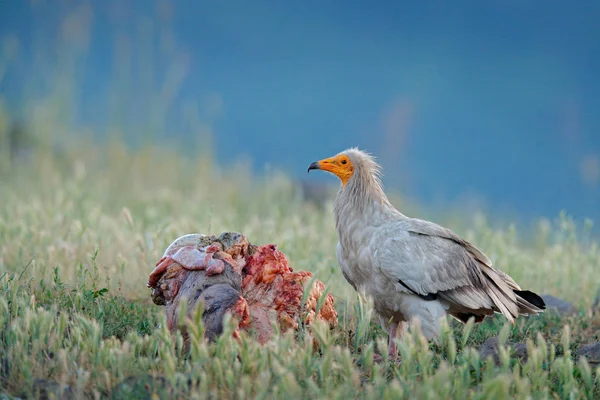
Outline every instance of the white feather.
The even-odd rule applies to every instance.
[[[518,314],[531,310],[537,312],[542,310],[516,296],[513,290],[520,290],[519,286],[506,274],[493,268],[490,260],[484,253],[449,230],[431,222],[407,217],[394,208],[384,193],[380,180],[380,169],[373,157],[357,149],[350,149],[343,152],[352,162],[354,173],[348,182],[340,188],[334,203],[334,211],[339,241],[336,253],[343,275],[356,290],[373,298],[375,310],[379,315],[384,326],[391,320],[398,322],[419,319],[422,333],[431,340],[439,335],[440,321],[447,313],[458,314],[464,313],[482,316],[501,311],[512,323]]]

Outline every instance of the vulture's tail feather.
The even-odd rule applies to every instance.
[[[518,301],[520,308],[531,309],[529,310],[535,311],[535,309],[543,310],[547,308],[546,307],[544,300],[538,295],[533,292],[526,290],[515,290],[513,291],[520,299],[517,300],[525,300],[523,301]]]

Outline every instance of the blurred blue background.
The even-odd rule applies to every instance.
[[[133,143],[145,140],[166,140],[184,145],[192,140],[214,147],[218,161],[226,166],[243,156],[250,157],[258,173],[267,165],[284,169],[297,179],[306,179],[306,165],[355,144],[377,155],[385,169],[384,183],[424,207],[480,207],[495,212],[523,217],[555,216],[563,209],[578,219],[600,217],[600,1],[583,0],[575,2],[548,0],[380,2],[335,1],[315,2],[285,1],[39,1],[0,0],[0,34],[6,63],[0,83],[0,94],[11,113],[26,121],[30,117],[35,99],[43,99],[47,92],[58,96],[66,105],[60,114],[67,128],[92,130],[99,138],[117,129]],[[317,174],[309,179],[333,183],[333,177]]]

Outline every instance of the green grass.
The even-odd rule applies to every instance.
[[[531,318],[519,318],[512,327],[500,316],[471,327],[450,322],[438,346],[427,343],[417,336],[408,335],[401,341],[402,363],[373,363],[374,350],[386,352],[386,336],[373,318],[371,306],[359,299],[341,275],[335,259],[336,238],[331,202],[323,209],[301,202],[298,185],[274,169],[257,178],[243,162],[220,169],[211,159],[211,125],[195,93],[180,108],[174,100],[185,83],[148,72],[165,70],[165,77],[179,76],[184,48],[155,45],[170,34],[169,23],[146,24],[142,16],[133,21],[147,27],[130,37],[110,28],[102,34],[115,36],[106,122],[93,133],[110,139],[103,146],[84,139],[89,133],[70,126],[78,106],[88,46],[92,4],[60,10],[50,3],[37,12],[63,12],[61,27],[32,29],[39,40],[30,43],[35,60],[21,86],[26,130],[34,134],[21,143],[35,146],[30,157],[12,165],[8,142],[12,123],[7,101],[0,97],[0,399],[13,396],[50,398],[69,387],[68,394],[76,398],[192,398],[408,398],[600,398],[600,371],[577,359],[575,352],[580,345],[600,340],[600,313],[592,313],[593,298],[600,285],[600,248],[589,236],[589,226],[578,230],[566,214],[539,221],[534,235],[516,220],[493,228],[483,215],[444,215],[440,221],[484,250],[497,266],[512,275],[522,286],[540,293],[550,293],[576,304],[580,313],[566,318],[550,313]],[[165,326],[164,309],[153,304],[145,281],[167,244],[182,234],[196,232],[216,234],[230,230],[242,232],[255,244],[277,243],[295,269],[313,271],[335,297],[340,323],[333,332],[320,325],[276,337],[264,347],[244,337],[240,344],[227,335],[211,346],[201,340],[201,325],[194,321],[190,353],[184,353],[181,335],[171,336]],[[475,350],[489,337],[499,336],[510,343],[527,343],[530,349],[527,363],[503,351],[500,365],[484,362]],[[18,36],[0,38],[0,87],[10,71],[23,68]],[[196,139],[185,143],[186,154],[195,154],[193,159],[183,157],[179,150],[141,145],[168,134]],[[170,113],[188,123],[183,132],[171,132],[166,116]],[[135,104],[140,120],[129,126],[129,104]],[[118,138],[123,136],[140,148],[129,151]],[[397,197],[392,199],[397,206],[404,205]],[[123,47],[122,38],[132,41]]]
[[[322,210],[302,202],[295,184],[284,175],[273,171],[262,177],[251,177],[244,165],[220,171],[209,158],[184,159],[175,150],[146,148],[133,152],[114,142],[106,146],[77,145],[58,156],[38,148],[28,162],[3,168],[0,200],[0,391],[9,397],[57,393],[66,384],[75,398],[99,396],[118,398],[144,397],[154,393],[161,398],[528,398],[592,398],[600,396],[600,373],[574,354],[581,344],[600,340],[600,317],[591,311],[595,292],[600,286],[600,252],[597,243],[563,214],[551,222],[542,220],[534,238],[520,238],[516,225],[492,229],[481,214],[453,228],[484,250],[500,268],[511,274],[522,286],[540,293],[550,293],[574,303],[580,313],[566,318],[550,312],[539,317],[521,318],[512,327],[500,316],[471,327],[450,322],[438,346],[427,343],[416,335],[406,335],[401,344],[402,363],[373,363],[374,350],[386,350],[386,337],[372,316],[372,307],[358,298],[339,272],[335,259],[336,236],[330,203]],[[146,278],[167,245],[175,238],[188,232],[217,233],[228,230],[242,231],[255,243],[277,243],[295,269],[311,270],[334,294],[341,324],[333,332],[318,324],[295,335],[290,333],[277,336],[264,347],[245,337],[238,343],[226,334],[217,343],[209,345],[200,339],[201,329],[194,329],[190,354],[183,353],[181,336],[168,334],[162,309],[151,302]],[[524,342],[531,348],[526,363],[502,351],[498,366],[480,359],[476,350],[487,338],[499,335],[510,343]],[[313,337],[320,345],[313,349]]]

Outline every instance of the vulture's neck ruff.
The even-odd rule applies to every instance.
[[[381,181],[381,168],[376,162],[373,156],[356,148],[343,151],[335,156],[311,164],[308,169],[318,169],[330,172],[337,176],[341,181],[341,186],[334,203],[334,211],[336,223],[340,236],[360,226],[376,226],[391,219],[405,216],[395,209],[386,196]]]

